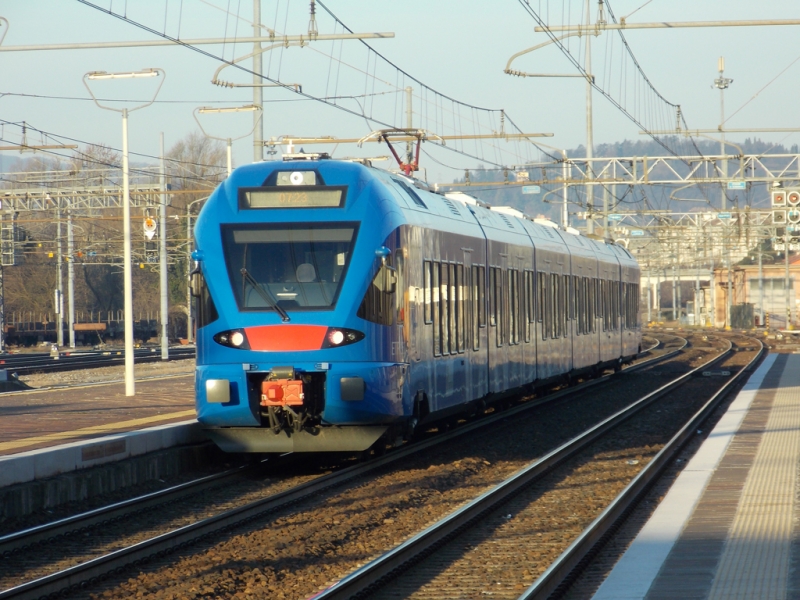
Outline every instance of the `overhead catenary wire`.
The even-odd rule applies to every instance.
[[[106,8],[87,0],[78,0],[78,2],[153,34],[183,46],[198,53],[236,68],[245,73],[256,75],[253,71],[239,64],[208,51],[184,42],[164,32],[159,31],[150,26],[132,19],[123,13],[116,12],[111,8]],[[298,90],[269,75],[259,74],[262,78],[295,95],[326,104],[337,108],[352,115],[362,117],[362,114],[339,103],[329,101],[321,97],[313,95],[304,90]],[[486,161],[499,167],[503,165],[480,155],[465,151],[463,144],[459,144],[457,148],[453,145],[441,146],[450,152],[456,152],[469,158]],[[394,128],[398,126],[369,113],[367,117],[372,123],[387,128]],[[436,92],[438,96],[464,106],[472,106],[440,93]],[[403,78],[408,78],[424,86],[419,80],[400,70]],[[383,60],[394,69],[399,68],[381,55],[376,53]],[[490,111],[499,114],[499,109],[490,109],[475,107],[480,110]],[[338,82],[334,90],[334,96],[338,96]],[[339,21],[342,27],[346,27]]]

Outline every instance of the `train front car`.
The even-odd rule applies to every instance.
[[[304,160],[255,164],[237,169],[211,196],[199,215],[195,229],[197,272],[192,278],[192,289],[198,300],[196,400],[198,420],[221,449],[233,452],[289,452],[362,451],[383,435],[400,429],[410,408],[403,406],[406,364],[393,337],[397,329],[382,324],[393,322],[398,284],[395,253],[402,217],[385,186],[374,177],[373,171],[359,164],[324,160]]]

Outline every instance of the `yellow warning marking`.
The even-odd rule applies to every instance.
[[[197,412],[193,409],[183,411],[129,420],[125,421],[93,426],[71,431],[59,432],[7,442],[0,443],[0,452],[39,444],[78,438],[88,435],[108,432],[121,429],[133,428],[157,422],[185,417],[195,416]]]

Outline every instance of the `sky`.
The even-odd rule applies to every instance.
[[[376,128],[406,126],[405,87],[412,87],[412,124],[438,135],[511,131],[554,134],[540,141],[555,149],[571,149],[586,144],[586,81],[577,77],[512,77],[503,72],[511,55],[549,39],[518,0],[410,0],[400,3],[377,0],[326,0],[324,5],[354,32],[394,32],[395,38],[368,40],[369,45],[394,65],[370,52],[358,40],[312,42],[308,47],[278,47],[264,54],[264,71],[272,80],[302,85],[305,98],[280,88],[264,88],[264,138],[292,135],[361,138]],[[197,46],[209,56],[182,46],[143,48],[0,52],[0,124],[0,146],[20,143],[20,123],[75,141],[121,148],[121,114],[95,106],[83,81],[89,71],[121,72],[160,67],[166,74],[154,104],[130,113],[130,149],[136,161],[153,161],[159,153],[159,134],[163,131],[167,148],[200,127],[213,137],[232,138],[235,165],[252,162],[252,113],[194,114],[200,106],[240,106],[253,103],[252,87],[223,88],[210,83],[222,60],[233,60],[250,54],[253,44],[234,44],[232,39],[252,35],[253,0],[93,0],[97,5],[165,35],[182,38],[226,38],[227,44]],[[605,32],[592,40],[592,71],[599,85],[641,122],[636,124],[597,91],[593,92],[594,144],[643,139],[640,124],[651,128],[674,124],[674,105],[679,105],[689,129],[716,128],[720,122],[720,92],[713,87],[720,55],[725,57],[725,76],[734,80],[724,96],[727,128],[798,128],[797,99],[800,95],[800,25],[763,27],[630,29],[624,35],[644,74],[663,100],[658,100],[626,57],[616,32]],[[162,39],[157,35],[75,0],[7,0],[0,5],[0,48],[28,45]],[[740,0],[610,0],[614,14],[630,23],[764,19],[800,19],[800,4],[795,0],[774,0],[766,4]],[[443,148],[425,144],[422,162],[428,181],[449,181],[480,165],[498,168],[547,157],[527,142],[452,141]],[[282,34],[297,35],[308,32],[308,0],[262,0],[262,24]],[[156,80],[92,81],[92,92],[115,108],[137,106],[110,100],[150,101],[156,89]],[[513,69],[564,76],[579,72],[561,50],[551,45],[516,59]],[[529,0],[528,6],[550,26],[581,21],[585,1]],[[335,157],[387,155],[387,148],[367,143],[305,147],[332,152]],[[755,137],[789,146],[800,142],[800,132],[729,134],[731,140]],[[342,29],[319,4],[315,15],[319,34],[342,33]],[[228,66],[218,78],[235,83],[253,82],[251,73]],[[585,68],[585,37],[567,40],[573,57]],[[28,134],[28,144],[47,143],[39,134]],[[504,109],[507,121],[501,125],[499,109]],[[598,6],[593,0],[590,9],[594,20]],[[251,70],[251,59],[238,63]],[[313,99],[337,97],[324,104]],[[2,152],[6,160],[20,153]]]

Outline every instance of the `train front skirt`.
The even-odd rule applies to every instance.
[[[230,452],[281,453],[290,452],[319,452],[321,447],[328,451],[339,451],[346,452],[366,450],[387,431],[388,426],[365,426],[327,426],[296,432],[282,431],[276,432],[268,428],[240,427],[207,427],[203,430],[223,451]]]

